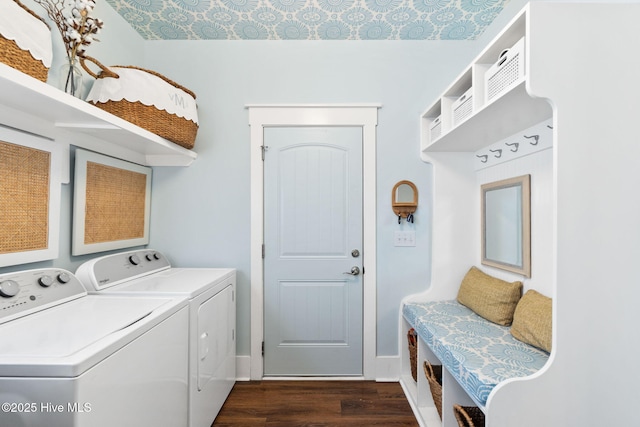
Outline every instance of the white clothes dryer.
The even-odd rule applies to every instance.
[[[70,271],[54,268],[44,268],[4,274],[0,277],[0,426],[23,427],[187,426],[188,341],[183,332],[188,325],[188,304],[185,298],[151,296],[137,299],[121,296],[90,296],[79,280]]]
[[[236,373],[236,346],[235,335],[236,305],[235,300],[236,270],[228,268],[172,268],[168,259],[159,251],[144,249],[109,255],[88,261],[79,267],[76,274],[90,292],[102,295],[124,295],[128,297],[175,296],[187,298],[189,302],[189,399],[189,427],[210,427],[235,383]]]

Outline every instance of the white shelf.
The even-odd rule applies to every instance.
[[[528,66],[526,58],[522,57],[520,65],[525,70],[524,76],[514,81],[497,97],[486,103],[485,84],[485,74],[497,60],[503,50],[511,48],[526,35],[526,16],[523,10],[505,29],[470,65],[421,116],[421,148],[423,153],[434,152],[475,152],[482,148],[551,117],[552,113],[551,105],[544,99],[531,97],[527,91]],[[452,107],[454,102],[469,89],[473,100],[473,111],[470,116],[454,126]],[[440,117],[442,128],[441,135],[432,140],[429,130],[436,117]]]
[[[550,117],[552,113],[551,106],[546,100],[539,98],[532,98],[526,91],[526,82],[522,80],[520,84],[485,106],[454,128],[422,149],[426,152],[474,152],[497,141],[505,138],[521,130],[532,126]]]
[[[62,142],[79,146],[134,162],[150,166],[189,166],[197,157],[197,153],[186,149],[79,99],[75,98],[52,86],[37,80],[0,62],[0,104],[1,110],[0,123]]]

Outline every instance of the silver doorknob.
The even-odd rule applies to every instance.
[[[360,270],[358,266],[353,266],[350,271],[351,272],[345,272],[342,274],[353,275],[351,276],[356,276],[360,274]]]

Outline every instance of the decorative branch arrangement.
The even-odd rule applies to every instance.
[[[91,13],[96,5],[95,0],[67,0],[66,5],[64,0],[33,0],[44,8],[50,18],[56,25],[62,37],[66,52],[68,61],[63,67],[62,75],[64,90],[71,95],[81,97],[82,87],[82,73],[77,64],[77,59],[84,56],[86,48],[94,41],[98,41],[96,36],[103,27],[103,22],[99,19],[91,17]],[[65,16],[65,8],[70,8],[70,14]]]
[[[48,16],[56,25],[62,37],[68,58],[72,62],[78,57],[83,56],[86,48],[94,41],[100,41],[95,37],[103,27],[103,23],[99,18],[94,18],[90,15],[96,5],[95,0],[76,0],[65,4],[64,0],[33,0],[38,4],[44,8]],[[65,9],[70,5],[70,15],[65,17]]]

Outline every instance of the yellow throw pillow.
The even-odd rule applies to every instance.
[[[510,283],[486,274],[474,266],[470,268],[461,283],[457,297],[458,302],[466,306],[482,317],[488,320],[501,325],[507,326],[512,323],[515,308],[522,295],[522,282],[516,281]]]
[[[552,331],[552,299],[541,294],[534,290],[528,290],[517,305],[514,316],[511,332],[514,337],[519,340],[551,353]]]

